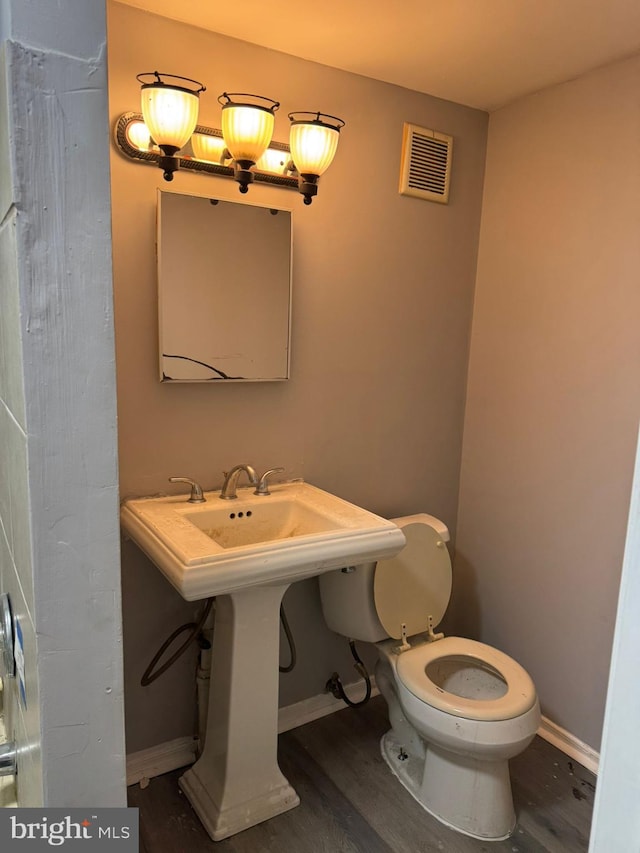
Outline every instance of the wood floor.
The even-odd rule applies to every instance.
[[[300,796],[301,806],[219,843],[211,841],[176,783],[181,770],[152,779],[148,788],[141,790],[138,785],[129,788],[129,804],[140,809],[141,853],[359,853],[426,853],[433,850],[448,853],[472,853],[481,851],[523,853],[587,851],[596,777],[537,736],[527,751],[511,762],[512,785],[518,821],[512,838],[501,842],[477,841],[448,829],[425,812],[391,774],[380,756],[379,739],[388,727],[384,700],[378,696],[361,709],[346,709],[280,736],[279,759],[281,768]]]

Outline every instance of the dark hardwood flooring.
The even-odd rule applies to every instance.
[[[478,841],[450,830],[426,813],[388,770],[379,752],[379,739],[388,727],[385,702],[379,696],[362,708],[344,710],[279,736],[279,762],[282,770],[299,794],[301,806],[221,842],[211,841],[176,783],[181,770],[154,778],[145,790],[136,785],[129,788],[129,804],[140,809],[141,852],[146,853],[425,853],[429,851],[512,853],[572,853],[587,851],[596,777],[539,737],[511,765],[512,784],[518,822],[510,839],[499,842]]]

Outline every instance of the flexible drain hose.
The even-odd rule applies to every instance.
[[[148,686],[173,665],[192,643],[197,639],[211,609],[214,599],[210,598],[206,603],[202,613],[197,622],[186,623],[174,631],[161,646],[145,671],[141,679],[141,686]],[[185,641],[174,653],[171,657],[154,672],[154,668],[167,650],[178,636],[188,630],[192,630]]]
[[[367,703],[371,697],[371,681],[367,669],[358,654],[355,647],[355,641],[350,639],[349,644],[352,655],[356,662],[354,667],[365,681],[366,687],[366,691],[363,699],[359,701],[354,701],[348,698],[345,691],[338,673],[334,672],[331,677],[327,682],[325,688],[327,692],[331,692],[337,699],[342,699],[349,707],[358,707]]]

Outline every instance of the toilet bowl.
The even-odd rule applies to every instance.
[[[509,837],[516,823],[507,761],[524,750],[535,735],[541,718],[535,687],[528,673],[515,660],[489,645],[458,637],[447,637],[434,631],[445,613],[451,593],[451,564],[445,543],[450,538],[446,526],[432,516],[421,514],[393,520],[404,532],[407,542],[398,557],[324,574],[319,581],[324,618],[331,629],[352,639],[376,643],[379,655],[375,673],[377,686],[387,703],[391,728],[381,739],[381,753],[392,772],[425,809],[449,827],[481,840],[501,840]]]

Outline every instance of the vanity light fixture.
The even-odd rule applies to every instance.
[[[190,78],[155,71],[138,74],[137,78],[141,85],[141,110],[150,136],[163,153],[158,165],[163,169],[165,181],[173,181],[173,174],[179,167],[179,161],[176,154],[189,140],[197,124],[200,93],[207,89],[204,85]],[[192,88],[183,84],[187,83],[197,88]]]
[[[254,180],[297,189],[304,197],[304,205],[309,205],[317,192],[318,179],[327,170],[334,158],[344,120],[319,112],[290,112],[290,145],[271,141],[279,102],[266,97],[245,93],[223,93],[217,98],[222,107],[222,130],[198,124],[199,95],[207,88],[194,79],[155,71],[136,75],[141,87],[141,114],[125,113],[119,118],[115,130],[115,142],[126,157],[161,166],[166,181],[172,181],[174,172],[179,168],[232,177],[238,182],[242,194]]]
[[[304,195],[304,204],[309,205],[316,194],[318,178],[324,173],[334,159],[339,139],[339,133],[345,122],[339,118],[318,112],[298,112],[288,114],[291,122],[290,133],[290,144],[292,159],[299,176],[298,181],[299,192]]]

